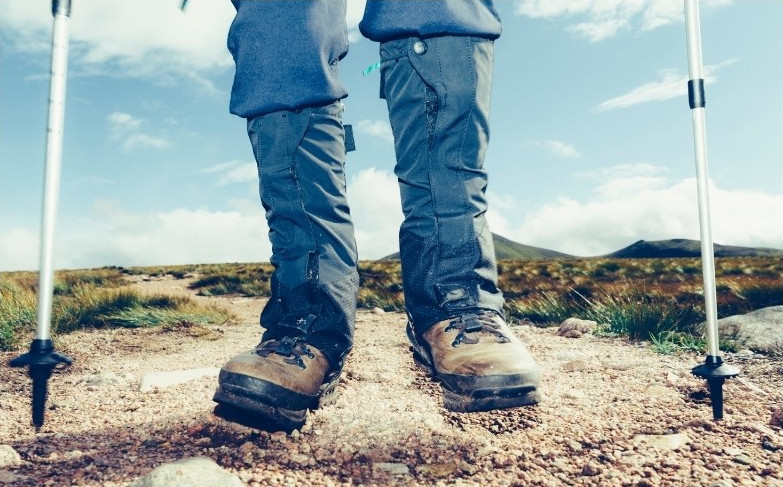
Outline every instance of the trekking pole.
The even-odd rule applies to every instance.
[[[714,254],[712,238],[709,206],[705,116],[705,102],[698,0],[684,0],[689,76],[688,87],[690,107],[692,111],[695,157],[697,176],[702,266],[704,283],[707,341],[708,349],[705,363],[692,369],[692,374],[706,379],[709,387],[714,419],[718,420],[723,418],[723,385],[726,379],[738,376],[739,370],[735,367],[723,363],[719,350]]]
[[[62,155],[66,81],[67,69],[70,0],[52,0],[52,12],[54,19],[51,67],[49,108],[45,168],[40,257],[37,320],[37,332],[28,352],[10,361],[10,365],[14,367],[28,366],[28,373],[33,382],[32,401],[32,420],[37,429],[43,426],[48,380],[56,366],[61,363],[68,365],[72,363],[72,359],[55,351],[50,334],[50,327],[52,312],[53,284],[53,244],[58,201]]]

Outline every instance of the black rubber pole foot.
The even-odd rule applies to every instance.
[[[724,364],[719,356],[712,356],[708,355],[704,364],[697,366],[692,369],[692,373],[697,376],[706,379],[708,384],[714,419],[717,420],[723,419],[723,405],[724,401],[723,392],[723,385],[726,379],[733,378],[739,374],[739,369],[731,365]]]
[[[11,360],[8,364],[13,367],[28,367],[28,374],[31,378],[33,383],[32,400],[32,422],[38,429],[43,425],[47,391],[47,383],[55,367],[61,363],[69,365],[74,361],[69,357],[55,351],[51,340],[34,339],[31,344],[29,352]]]

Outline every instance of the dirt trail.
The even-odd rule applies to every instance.
[[[138,382],[146,372],[221,366],[231,356],[256,344],[260,332],[256,321],[263,299],[195,297],[200,300],[225,307],[237,316],[236,322],[212,327],[211,332],[199,337],[190,329],[102,330],[75,333],[61,338],[57,346],[77,359],[73,366],[52,376],[47,424],[37,435],[29,425],[29,379],[19,371],[0,367],[0,444],[11,444],[23,459],[23,465],[0,472],[0,478],[15,478],[14,485],[124,485],[162,463],[190,456],[206,455],[250,485],[653,485],[782,485],[783,441],[780,429],[768,426],[772,410],[780,406],[781,361],[760,357],[740,362],[742,378],[726,383],[726,420],[713,423],[702,380],[690,376],[690,368],[701,359],[695,356],[664,356],[621,340],[588,336],[572,339],[556,336],[554,329],[515,327],[544,368],[544,402],[539,406],[488,413],[453,414],[442,409],[440,390],[413,361],[404,333],[404,314],[359,311],[355,347],[349,359],[336,404],[311,414],[305,428],[292,434],[264,432],[215,417],[211,400],[216,378],[207,377],[172,387],[141,393]],[[134,283],[135,288],[150,292],[192,295],[187,280],[165,280]]]

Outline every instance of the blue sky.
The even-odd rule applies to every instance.
[[[640,239],[699,238],[690,111],[687,106],[685,37],[680,0],[501,0],[496,2],[505,28],[497,43],[491,120],[492,136],[486,163],[489,172],[490,222],[494,231],[520,242],[583,256],[605,254]],[[72,19],[62,184],[55,262],[59,268],[269,260],[267,229],[258,200],[255,168],[243,121],[227,112],[233,67],[224,39],[234,10],[227,0],[191,0],[181,13],[178,0],[75,0]],[[783,2],[763,0],[701,0],[702,32],[707,73],[707,125],[714,235],[718,243],[783,248],[783,139]],[[47,0],[3,0],[0,4],[0,270],[37,269],[45,134],[51,18]],[[378,99],[378,73],[362,76],[361,71],[378,60],[377,45],[361,38],[356,29],[364,2],[350,0],[348,22],[353,43],[339,70],[349,92],[344,121],[355,125],[358,151],[350,154],[347,165],[349,194],[361,258],[374,259],[397,250],[397,227],[402,219],[393,168],[394,154],[384,101]]]

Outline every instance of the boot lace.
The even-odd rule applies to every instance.
[[[259,356],[266,358],[271,352],[284,357],[283,362],[292,365],[296,365],[302,369],[306,369],[306,365],[302,357],[305,356],[311,359],[316,358],[305,342],[301,341],[301,337],[283,337],[285,338],[267,340],[259,345],[256,352]]]
[[[495,336],[499,343],[506,343],[511,341],[501,330],[499,324],[493,320],[494,313],[488,312],[470,313],[462,315],[452,319],[444,331],[457,330],[458,334],[452,343],[452,347],[457,347],[463,343],[470,344],[475,344],[479,342],[479,337],[475,335],[480,332],[485,332]]]

